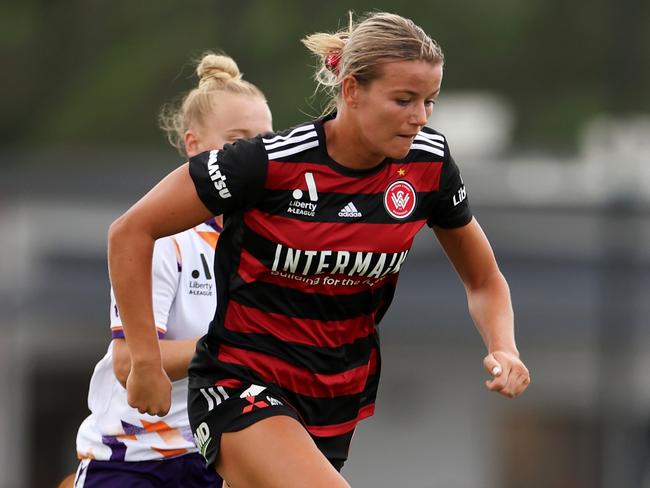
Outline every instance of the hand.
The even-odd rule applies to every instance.
[[[530,376],[529,372],[523,363],[515,353],[503,351],[494,351],[486,356],[483,361],[484,367],[493,377],[485,382],[488,390],[494,391],[510,398],[513,398],[519,395],[527,388],[530,383]]]
[[[142,413],[159,416],[163,416],[167,414],[171,406],[171,382],[161,365],[153,366],[138,366],[132,365],[126,382],[127,396],[128,404]]]

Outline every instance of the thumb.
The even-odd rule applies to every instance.
[[[503,369],[500,364],[492,353],[485,357],[483,361],[484,367],[488,373],[495,377],[501,376]]]

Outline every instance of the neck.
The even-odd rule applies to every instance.
[[[378,165],[384,160],[385,156],[377,153],[369,149],[366,141],[358,127],[353,121],[349,120],[342,114],[338,113],[334,119],[327,121],[324,125],[324,130],[326,138],[327,151],[330,157],[343,166],[353,169],[368,169]]]

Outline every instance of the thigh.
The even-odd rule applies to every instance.
[[[325,455],[336,470],[340,472],[347,460],[351,441],[355,430],[348,431],[350,432],[335,436],[325,437],[311,436],[320,451]]]
[[[201,389],[190,388],[188,394],[188,414],[196,445],[200,453],[205,459],[208,465],[214,466],[219,455],[222,434],[226,432],[233,432],[242,430],[264,419],[275,416],[286,416],[298,419],[300,415],[281,396],[267,385],[245,384],[235,388],[221,387],[199,388]]]
[[[221,449],[216,463],[217,469],[222,476],[231,486],[241,488],[349,488],[349,485],[320,451],[306,430],[296,419],[286,416],[274,416],[259,421],[239,431],[223,433],[221,439]]]

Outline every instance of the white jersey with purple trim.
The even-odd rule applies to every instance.
[[[197,451],[187,416],[188,378],[172,382],[172,403],[168,416],[159,417],[142,414],[128,405],[125,390],[116,378],[113,371],[111,343],[106,354],[95,367],[89,387],[88,404],[91,414],[82,422],[77,435],[77,455],[81,459],[124,461],[140,461],[169,458]],[[221,229],[213,220],[190,230],[155,241],[152,269],[153,305],[156,325],[160,339],[186,339],[204,335],[214,314],[217,297],[213,271],[214,251]],[[124,338],[119,312],[111,289],[110,324],[113,338]]]

